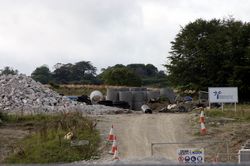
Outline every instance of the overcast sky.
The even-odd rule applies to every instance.
[[[150,63],[162,70],[166,70],[161,64],[165,64],[171,47],[170,42],[174,40],[175,36],[179,31],[180,27],[199,18],[207,19],[218,18],[227,18],[231,14],[235,19],[249,22],[250,0],[0,0],[0,68],[6,66],[10,66],[28,75],[37,67],[46,64],[53,70],[53,65],[57,63],[74,63],[80,61],[91,61],[93,65],[99,69],[118,64],[143,63]]]

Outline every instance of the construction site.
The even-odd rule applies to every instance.
[[[190,0],[57,0],[0,0],[0,165],[97,165],[118,165],[127,166],[148,165],[169,166],[176,165],[233,166],[250,166],[250,19],[249,15],[250,0],[222,0]]]
[[[89,155],[74,159],[74,162],[80,164],[180,164],[185,163],[189,164],[220,163],[242,163],[249,162],[250,126],[249,120],[250,108],[248,105],[238,105],[236,113],[232,104],[225,105],[223,109],[211,106],[211,108],[206,104],[194,100],[190,97],[180,96],[170,88],[164,88],[160,89],[154,88],[128,87],[107,87],[105,94],[98,90],[93,91],[86,97],[80,101],[77,101],[78,97],[60,95],[46,86],[35,81],[31,78],[24,75],[9,75],[0,77],[0,86],[1,98],[0,108],[1,112],[0,121],[0,159],[1,163],[36,163],[35,159],[30,159],[28,154],[30,153],[26,144],[33,144],[26,142],[33,135],[38,133],[41,143],[45,140],[51,138],[58,137],[59,143],[53,142],[53,147],[59,146],[62,153],[66,149],[71,150],[75,148]],[[58,132],[55,134],[50,133],[50,125],[49,121],[45,123],[37,123],[41,120],[51,117],[56,117],[59,115],[63,117],[52,121],[58,121],[61,127],[56,124]],[[90,133],[98,133],[100,140],[89,137],[82,139],[81,134],[77,127],[81,130],[85,130],[81,125],[91,129]],[[84,120],[76,121],[79,117],[87,118],[86,124],[82,124]],[[44,144],[45,153],[50,153],[50,150]],[[70,159],[63,161],[73,162],[70,157],[70,153],[65,153]],[[95,145],[98,150],[88,149]],[[64,162],[56,159],[51,161],[56,162]],[[34,149],[36,145],[28,147]],[[46,155],[39,152],[38,155]],[[54,155],[53,152],[49,155]],[[43,161],[46,163],[50,161]]]

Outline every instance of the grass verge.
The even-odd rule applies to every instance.
[[[98,156],[98,147],[100,142],[100,138],[99,133],[95,128],[95,123],[91,120],[83,116],[79,113],[71,113],[71,114],[52,116],[43,115],[27,116],[19,117],[11,115],[11,116],[2,115],[5,122],[8,121],[12,123],[33,123],[34,126],[36,126],[34,131],[27,137],[16,144],[13,148],[13,152],[10,156],[5,159],[4,163],[24,164],[31,163],[64,163],[82,160],[87,160],[94,156]],[[76,146],[72,146],[71,141],[79,141],[81,140],[85,140],[89,142],[88,144],[84,145]],[[70,132],[74,133],[71,139],[65,139],[64,136]]]
[[[233,106],[229,106],[225,107],[225,110],[223,111],[220,109],[213,109],[207,110],[205,111],[206,115],[206,116],[213,117],[217,117],[232,118],[239,122],[250,122],[250,105],[238,105],[237,111],[234,111],[234,107]]]

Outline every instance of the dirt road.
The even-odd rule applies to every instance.
[[[119,156],[124,159],[134,159],[151,157],[151,143],[162,142],[174,142],[187,141],[191,139],[189,132],[188,114],[159,114],[128,114],[112,115],[104,116],[100,117],[99,129],[103,130],[105,128],[103,137],[106,137],[112,124],[114,125],[114,131],[118,138],[117,139],[118,144]],[[158,155],[167,158],[171,160],[176,160],[176,151],[177,145],[163,145],[153,148],[154,156]]]

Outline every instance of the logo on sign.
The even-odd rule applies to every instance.
[[[216,95],[216,99],[233,99],[233,96],[231,95],[222,95],[222,92],[220,91],[214,91],[213,93],[215,97]]]
[[[214,92],[214,97],[215,95],[217,99],[219,99],[219,95],[223,93],[220,91],[214,91],[213,94]]]

